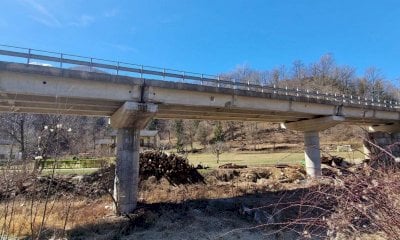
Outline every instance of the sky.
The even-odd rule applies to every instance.
[[[125,0],[118,1],[104,0],[0,0],[0,44],[3,44],[61,52],[161,67],[213,74],[225,73],[244,65],[260,70],[266,70],[285,65],[289,67],[296,60],[301,60],[307,64],[317,61],[323,54],[332,54],[339,65],[349,65],[355,67],[360,76],[367,67],[374,66],[381,70],[385,77],[398,84],[400,75],[400,3],[396,0],[337,0],[333,1],[317,0]]]

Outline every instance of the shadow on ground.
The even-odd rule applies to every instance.
[[[308,188],[301,188],[294,190],[259,193],[230,198],[195,200],[190,200],[178,203],[139,204],[138,208],[134,214],[124,217],[110,217],[106,219],[99,219],[98,223],[77,227],[66,232],[70,239],[197,239],[296,239],[300,237],[295,231],[302,232],[301,226],[291,225],[279,225],[282,223],[291,222],[299,217],[300,212],[303,216],[318,216],[319,212],[308,212],[304,206],[295,205],[292,203],[299,203],[305,194],[309,192]]]

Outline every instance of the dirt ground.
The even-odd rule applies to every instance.
[[[270,206],[277,202],[294,201],[299,199],[306,185],[302,171],[297,168],[270,168],[226,169],[214,170],[205,174],[205,183],[172,186],[166,179],[157,180],[151,177],[140,184],[139,203],[139,209],[131,221],[112,217],[105,218],[102,224],[98,224],[70,229],[69,234],[74,239],[109,239],[112,234],[117,234],[122,239],[269,239],[296,239],[296,234],[290,231],[274,233],[274,229],[266,229],[261,226],[267,222],[280,221],[291,217],[289,211],[284,217],[281,213],[277,214]],[[265,207],[260,210],[244,212],[248,209],[256,209],[260,207]],[[115,233],[115,228],[120,230]]]
[[[16,196],[13,204],[18,207],[13,211],[15,223],[11,224],[10,235],[28,235],[32,233],[31,225],[27,219],[31,219],[32,208],[39,209],[33,225],[40,223],[41,215],[44,207],[46,195],[50,200],[45,223],[46,229],[44,239],[62,235],[69,239],[296,239],[296,234],[291,231],[274,233],[274,229],[261,227],[263,224],[283,221],[287,218],[291,218],[291,212],[279,212],[271,206],[278,202],[282,203],[299,200],[307,186],[303,170],[297,167],[276,168],[272,166],[262,168],[228,169],[218,169],[204,172],[204,182],[192,184],[173,185],[165,178],[157,180],[154,176],[140,182],[139,205],[136,213],[128,217],[114,217],[112,200],[109,194],[112,187],[113,169],[104,169],[90,175],[74,175],[58,176],[54,179],[42,176],[33,181],[28,178],[21,180],[19,186],[9,190],[7,195],[3,194],[1,207],[3,212],[10,203],[6,199],[11,196]],[[33,198],[37,204],[32,207],[28,202]],[[53,184],[49,192],[48,184]]]

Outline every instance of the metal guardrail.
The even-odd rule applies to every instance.
[[[213,75],[197,73],[142,65],[101,59],[99,58],[85,57],[77,55],[54,52],[4,45],[0,45],[0,56],[4,56],[23,59],[26,64],[38,65],[56,67],[67,69],[73,69],[74,66],[83,66],[88,68],[83,70],[95,72],[102,72],[118,76],[130,76],[130,74],[135,74],[139,77],[144,79],[149,78],[175,82],[179,81],[193,84],[216,87],[269,93],[288,96],[321,99],[337,102],[348,103],[365,106],[373,106],[400,109],[400,102],[375,99],[369,99],[364,97],[339,94],[323,93],[317,91],[300,89],[280,88],[247,82],[242,82],[234,79]],[[35,62],[31,60],[39,60],[47,62]],[[55,66],[47,63],[56,63]],[[110,70],[114,72],[106,72]]]

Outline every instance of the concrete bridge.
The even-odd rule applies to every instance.
[[[85,115],[89,116],[110,116],[112,128],[118,129],[117,142],[117,159],[114,195],[121,213],[131,213],[136,207],[139,161],[139,131],[144,128],[152,118],[169,119],[190,119],[260,121],[280,123],[285,128],[304,132],[306,171],[311,176],[320,176],[321,170],[319,139],[319,132],[341,123],[369,126],[372,131],[384,131],[389,133],[390,138],[397,139],[400,131],[400,106],[398,102],[381,101],[353,96],[338,95],[305,90],[271,87],[214,76],[163,69],[77,56],[26,49],[9,50],[4,46],[0,50],[0,79],[0,112],[16,112]],[[382,142],[389,137],[384,134]]]

